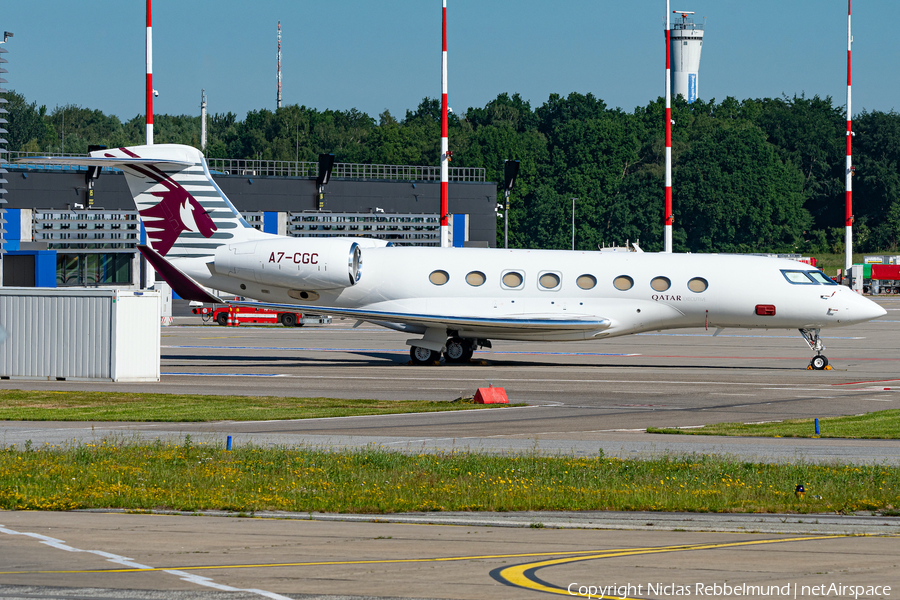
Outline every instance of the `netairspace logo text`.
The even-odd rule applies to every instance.
[[[814,597],[852,598],[855,600],[861,597],[890,597],[892,587],[877,585],[846,585],[839,583],[812,585],[785,584],[785,586],[717,583],[711,584],[699,583],[685,585],[672,583],[651,583],[636,585],[631,584],[587,585],[572,583],[567,588],[568,595],[589,598],[616,598],[622,600],[632,597],[646,596],[681,597],[691,596],[702,597],[719,597],[768,596],[789,598]]]

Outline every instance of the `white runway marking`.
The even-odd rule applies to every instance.
[[[465,390],[459,390],[459,387],[419,387],[418,390],[430,390],[453,391],[458,391],[460,392]]]
[[[257,375],[245,373],[176,372],[162,372],[163,376],[212,377],[251,377],[256,376],[304,379],[339,380],[360,380],[396,382],[398,377],[374,376],[323,375],[269,374]],[[582,380],[567,378],[526,378],[512,377],[508,378],[498,377],[446,377],[442,374],[440,378],[442,382],[488,382],[531,383],[559,383],[618,384],[634,384],[634,380],[613,380],[591,379]],[[677,381],[661,380],[647,383],[663,385],[703,385],[726,386],[759,386],[768,384],[759,382],[698,381]],[[841,384],[821,384],[822,388],[800,388],[796,387],[766,388],[762,389],[774,389],[810,391],[820,391],[835,390],[832,386]],[[431,378],[408,378],[403,381],[430,383],[435,380]],[[809,384],[781,384],[787,386],[797,386]]]
[[[819,392],[823,392],[828,390],[820,388],[807,388],[785,387],[770,387],[768,388],[760,388],[763,390],[779,390],[796,391]]]
[[[35,533],[14,531],[0,525],[0,533],[11,535],[20,535],[30,537],[38,540],[42,543],[54,548],[70,552],[83,552],[100,556],[113,563],[132,569],[154,569],[156,568],[138,563],[129,558],[97,550],[84,550],[67,545],[64,541]],[[178,570],[160,570],[162,572],[177,576],[183,581],[190,583],[223,591],[248,592],[276,600],[293,600],[285,596],[264,590],[239,588],[213,582],[211,578],[204,577]]]

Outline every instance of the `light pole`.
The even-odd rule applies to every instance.
[[[505,195],[504,225],[504,248],[508,250],[508,219],[510,202],[509,200],[510,194],[510,190],[506,189],[504,193]]]
[[[852,228],[854,221],[852,206],[852,178],[853,174],[852,157],[852,124],[851,101],[851,49],[852,41],[850,15],[850,0],[848,0],[848,21],[847,84],[846,109],[846,157],[845,180],[845,265],[843,277],[846,281],[848,286],[852,286],[850,275],[852,268],[853,237]]]
[[[572,202],[572,250],[575,251],[575,203],[578,198],[571,198]]]
[[[509,199],[511,190],[513,188],[520,166],[520,161],[516,160],[505,160],[504,165],[505,182],[504,185],[505,204],[504,219],[504,248],[508,248],[508,218],[510,207],[510,203]]]

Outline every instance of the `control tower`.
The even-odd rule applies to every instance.
[[[698,74],[703,40],[704,28],[703,24],[696,24],[692,16],[694,11],[675,11],[677,16],[672,24],[670,33],[671,71],[671,83],[673,98],[681,94],[689,104],[698,98]]]

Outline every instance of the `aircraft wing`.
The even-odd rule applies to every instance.
[[[611,325],[611,320],[592,316],[574,317],[544,314],[527,314],[499,317],[450,316],[445,315],[382,311],[366,309],[342,308],[257,302],[228,302],[233,305],[266,308],[272,310],[292,311],[352,318],[359,320],[414,324],[429,327],[443,326],[454,329],[468,328],[505,330],[509,329],[537,331],[544,330],[565,331],[588,331],[606,329]]]

